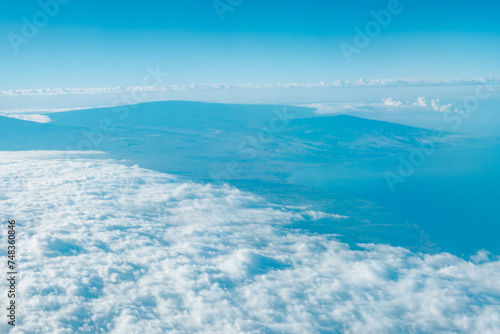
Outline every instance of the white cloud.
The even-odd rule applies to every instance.
[[[97,108],[112,107],[117,105],[103,105],[101,106],[87,107],[81,106],[83,107],[74,107],[52,108],[41,108],[31,109],[27,108],[11,109],[0,110],[0,115],[8,117],[21,114],[31,115],[43,113],[55,113],[69,111],[77,110],[81,110]]]
[[[452,104],[447,104],[445,105],[441,104],[439,99],[433,99],[435,100],[431,100],[431,106],[434,111],[443,112],[449,112],[453,111],[458,112],[458,109],[454,108]]]
[[[439,98],[433,99],[429,102],[425,97],[421,96],[413,101],[401,101],[393,97],[389,97],[382,99],[382,103],[376,102],[342,102],[320,103],[306,104],[301,106],[307,107],[315,109],[315,113],[321,115],[350,113],[365,112],[375,112],[381,109],[385,110],[390,106],[391,110],[402,111],[422,111],[451,112],[462,113],[454,104],[442,104]]]
[[[384,99],[383,100],[384,105],[389,106],[399,106],[403,103],[401,101],[395,100],[391,97]]]
[[[415,101],[412,105],[414,106],[418,106],[426,108],[428,106],[427,101],[425,98],[426,97],[420,97]]]
[[[479,250],[475,255],[471,256],[471,260],[475,263],[481,263],[488,262],[490,259],[491,253],[485,250]]]
[[[337,219],[341,219],[348,218],[347,216],[336,214],[330,214],[322,212],[315,211],[311,210],[308,210],[303,213],[304,218],[305,216],[309,217],[313,220],[325,219],[326,218]]]
[[[10,114],[4,116],[9,117],[23,120],[41,123],[47,123],[51,122],[51,118],[45,115],[35,114],[22,115],[24,114]]]
[[[185,182],[170,176],[136,167],[127,167],[108,160],[92,160],[76,154],[70,159],[56,152],[1,153],[0,212],[17,217],[20,281],[18,302],[22,323],[10,333],[156,333],[173,332],[234,333],[238,332],[303,333],[335,332],[356,333],[419,332],[463,332],[494,333],[500,331],[500,261],[480,253],[474,263],[448,254],[419,254],[400,248],[383,245],[361,245],[364,249],[354,250],[326,235],[314,235],[286,229],[289,222],[325,214],[309,212],[307,208],[280,208],[252,195],[227,186],[221,187]],[[1,321],[0,331],[7,332],[6,322]],[[1,281],[0,290],[5,291],[7,282]],[[1,247],[0,253],[5,259],[5,247]]]
[[[368,80],[363,78],[358,80],[352,81],[347,80],[343,81],[339,80],[330,82],[308,83],[260,83],[238,84],[217,83],[213,84],[201,83],[203,84],[184,84],[152,86],[120,87],[96,87],[74,88],[52,88],[9,90],[0,90],[0,96],[22,96],[67,95],[82,95],[105,94],[125,94],[144,92],[171,92],[194,91],[231,90],[247,89],[251,90],[260,89],[281,89],[304,88],[324,88],[347,87],[383,87],[404,86],[471,85],[483,83],[494,84],[500,84],[500,78],[484,78],[464,79],[442,80],[424,80],[408,78],[406,79],[374,79]]]
[[[423,96],[418,98],[413,102],[407,101],[405,104],[400,101],[396,100],[391,97],[384,99],[383,100],[384,105],[389,106],[407,108],[411,106],[416,107],[421,110],[435,111],[440,112],[453,112],[460,113],[459,109],[452,104],[442,104],[439,98],[433,99],[430,102],[430,106],[427,99]]]

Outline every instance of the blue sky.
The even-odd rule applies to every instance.
[[[374,19],[370,13],[388,9],[388,1],[255,1],[219,0],[233,9],[223,14],[224,20],[220,19],[212,1],[144,1],[140,2],[108,1],[72,1],[61,6],[35,36],[18,45],[18,53],[14,52],[11,41],[14,33],[22,38],[23,16],[33,23],[33,16],[43,10],[37,1],[3,2],[0,6],[0,89],[130,86],[139,85],[147,67],[158,65],[170,74],[171,84],[212,83],[317,82],[322,81],[395,78],[442,79],[499,76],[498,56],[500,52],[500,22],[497,17],[500,5],[493,1],[485,1],[478,4],[471,1],[437,2],[422,0],[400,0],[400,13],[391,15],[390,23],[371,39],[370,44],[351,57],[351,63],[347,62],[339,46],[341,42],[353,44],[356,26],[364,30],[366,24]]]

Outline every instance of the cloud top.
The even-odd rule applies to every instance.
[[[342,219],[334,213],[321,213],[299,208],[281,208],[251,194],[226,186],[214,186],[182,181],[171,176],[133,166],[127,167],[110,160],[93,160],[73,153],[71,157],[55,152],[0,153],[3,166],[0,172],[1,211],[17,218],[20,230],[19,247],[22,253],[19,303],[22,307],[22,321],[15,331],[34,333],[155,333],[174,332],[233,333],[237,332],[304,333],[339,332],[356,333],[411,332],[469,332],[492,333],[500,331],[500,261],[486,252],[478,253],[472,262],[447,254],[417,254],[401,248],[369,244],[356,251],[327,235],[306,234],[286,227],[292,221],[325,218]],[[7,331],[6,323],[1,322],[0,330]]]

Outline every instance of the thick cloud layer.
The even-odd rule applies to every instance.
[[[361,245],[360,250],[353,250],[328,235],[310,235],[286,227],[291,222],[332,214],[294,208],[281,209],[252,195],[230,187],[220,187],[183,182],[167,175],[134,167],[127,167],[112,161],[84,159],[66,159],[57,152],[0,153],[2,164],[0,171],[0,212],[14,216],[18,220],[20,277],[18,302],[21,322],[11,333],[160,333],[169,332],[238,333],[242,332],[301,333],[339,332],[354,333],[427,332],[470,332],[491,333],[500,331],[500,262],[480,252],[472,262],[447,254],[428,255],[412,253],[404,249],[380,245]],[[2,320],[0,330],[5,333],[10,328]],[[3,281],[0,289],[7,291]]]

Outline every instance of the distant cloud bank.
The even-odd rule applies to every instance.
[[[396,107],[402,106],[403,107],[414,107],[420,108],[426,110],[432,110],[438,112],[453,112],[457,113],[468,112],[468,111],[461,110],[457,107],[452,104],[442,104],[439,98],[433,99],[429,101],[423,96],[418,98],[412,103],[409,101],[405,103],[394,99],[391,97],[381,100],[385,106]]]
[[[360,79],[356,81],[343,81],[339,80],[330,82],[308,83],[260,83],[238,84],[217,83],[215,84],[202,84],[146,86],[126,87],[102,87],[72,88],[46,88],[32,89],[10,90],[0,90],[0,96],[29,96],[52,95],[71,95],[116,94],[127,93],[156,92],[208,91],[217,90],[235,90],[244,89],[248,90],[271,89],[308,88],[374,87],[410,86],[430,86],[453,85],[471,85],[484,83],[495,84],[500,84],[500,78],[449,79],[441,80],[424,80],[407,78],[409,79]]]
[[[393,97],[389,97],[381,100],[381,102],[342,102],[320,103],[304,104],[299,106],[307,107],[315,109],[315,113],[319,115],[327,115],[342,114],[356,112],[368,112],[372,113],[377,111],[386,110],[411,111],[416,112],[434,111],[435,112],[448,113],[452,112],[457,113],[469,113],[470,111],[459,105],[455,105],[451,103],[443,104],[439,98],[432,99],[428,100],[426,97],[422,96],[412,101],[401,101]]]

